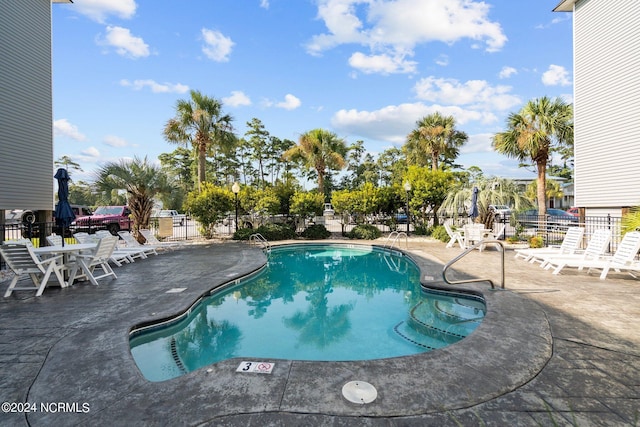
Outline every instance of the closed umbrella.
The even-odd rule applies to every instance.
[[[471,205],[469,213],[469,217],[473,220],[475,220],[475,218],[479,216],[478,205],[477,203],[478,199],[478,188],[474,185],[472,192]]]
[[[69,203],[68,198],[69,191],[68,187],[68,183],[70,179],[69,175],[66,169],[62,168],[59,168],[54,176],[57,180],[58,184],[58,202],[55,209],[55,218],[57,226],[61,228],[62,232],[62,244],[64,247],[64,242],[65,230],[71,223],[75,219],[75,215]]]

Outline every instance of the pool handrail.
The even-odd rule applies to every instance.
[[[267,239],[259,233],[255,233],[250,236],[249,241],[250,244],[254,244],[259,245],[265,250],[270,253],[271,247],[271,246]]]
[[[384,246],[386,248],[391,248],[397,243],[398,239],[402,237],[404,234],[405,242],[405,248],[408,248],[408,236],[406,232],[402,232],[394,231],[389,234],[389,235],[386,240]],[[393,235],[393,239],[390,243],[390,241],[392,238]]]
[[[487,278],[468,279],[462,280],[450,281],[446,276],[447,270],[455,263],[477,248],[488,243],[497,243],[501,248],[501,289],[505,290],[505,247],[504,242],[494,239],[489,239],[485,240],[481,240],[476,243],[445,264],[442,273],[443,280],[448,284],[458,284],[476,282],[489,282],[492,290],[495,290],[496,288],[492,280]]]

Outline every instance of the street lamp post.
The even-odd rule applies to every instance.
[[[238,194],[240,190],[240,185],[236,182],[235,181],[232,187],[232,192],[234,193],[235,197],[235,230],[237,233],[238,229]]]
[[[410,224],[409,203],[409,193],[411,190],[411,185],[409,181],[406,181],[403,186],[405,190],[406,194],[406,207],[407,225],[406,230],[408,236],[409,234]]]

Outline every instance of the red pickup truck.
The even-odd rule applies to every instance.
[[[90,233],[104,229],[108,230],[111,234],[116,235],[118,231],[123,230],[131,231],[132,222],[130,218],[131,210],[126,206],[100,206],[94,211],[93,215],[79,217],[72,223],[70,228],[75,231],[89,232]]]

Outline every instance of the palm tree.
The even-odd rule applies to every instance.
[[[335,133],[322,129],[315,129],[305,133],[300,136],[298,144],[285,152],[283,158],[293,161],[301,161],[306,168],[316,170],[318,181],[318,192],[324,193],[325,178],[329,170],[341,170],[346,166],[346,162],[345,158],[349,150],[344,140],[338,137]]]
[[[457,157],[460,148],[468,139],[468,135],[464,132],[455,129],[455,119],[451,116],[443,116],[437,112],[424,117],[416,122],[416,127],[407,137],[407,142],[404,148],[407,158],[408,163],[420,166],[424,166],[431,162],[432,170],[437,170],[439,160],[441,156],[445,159],[453,159]]]
[[[172,189],[166,176],[159,167],[148,162],[146,157],[142,160],[136,157],[132,160],[121,160],[117,162],[108,162],[97,171],[95,183],[98,191],[108,195],[115,191],[122,190],[126,191],[128,206],[132,213],[133,227],[134,234],[137,236],[139,228],[148,228],[153,205],[153,198],[157,195],[170,193]]]
[[[546,169],[552,152],[564,149],[573,146],[573,110],[571,105],[558,98],[552,100],[546,96],[538,99],[531,100],[517,113],[511,113],[507,120],[507,130],[494,135],[492,143],[495,150],[510,157],[516,158],[522,162],[532,160],[537,168],[537,198],[539,215],[546,215]]]
[[[214,98],[203,95],[199,91],[191,90],[191,100],[178,100],[176,106],[176,116],[166,123],[163,133],[165,138],[168,142],[193,146],[196,152],[198,165],[198,184],[206,180],[206,157],[211,150],[220,149],[228,149],[234,145],[236,140],[231,123],[233,119],[230,115],[222,114],[222,103]]]
[[[485,178],[483,177],[453,191],[449,192],[446,198],[440,207],[438,213],[441,215],[452,214],[455,218],[462,212],[467,213],[469,209],[469,205],[472,195],[473,187],[477,187],[479,191],[477,201],[479,216],[477,221],[485,224],[487,228],[491,228],[493,221],[493,216],[489,205],[506,205],[512,207],[516,212],[531,207],[531,201],[524,196],[521,190],[516,182],[512,180],[503,178]]]

